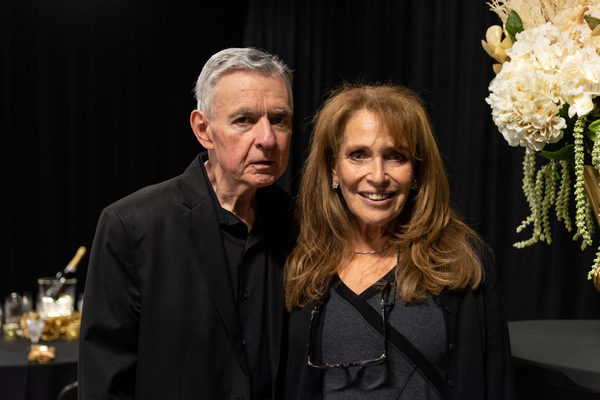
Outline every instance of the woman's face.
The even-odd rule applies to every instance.
[[[342,195],[350,211],[355,217],[359,225],[359,230],[376,228],[385,230],[394,219],[401,213],[408,197],[413,176],[413,166],[409,154],[406,140],[403,136],[398,144],[383,125],[379,123],[378,117],[370,111],[364,109],[355,113],[348,121],[344,130],[341,144],[333,174],[333,181],[338,183]]]

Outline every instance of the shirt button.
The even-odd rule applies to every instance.
[[[448,379],[447,382],[448,387],[451,389],[453,389],[455,386],[454,382],[450,379]]]
[[[241,341],[242,346],[245,346],[246,344],[246,339],[244,338],[242,338]]]
[[[445,306],[444,308],[447,313],[451,313],[451,308],[449,306]]]
[[[454,343],[450,343],[449,345],[449,349],[450,351],[454,351],[456,348],[455,344]]]
[[[242,295],[243,299],[248,299],[248,294],[245,290],[243,293],[242,291]]]

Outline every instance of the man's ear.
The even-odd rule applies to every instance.
[[[190,117],[190,121],[191,127],[197,139],[204,148],[208,150],[214,148],[214,144],[209,131],[209,121],[207,116],[205,113],[198,110],[193,110]]]

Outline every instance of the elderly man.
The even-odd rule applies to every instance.
[[[276,57],[252,48],[225,49],[210,58],[199,76],[195,92],[198,106],[191,114],[190,122],[197,139],[206,150],[178,177],[143,189],[107,207],[100,217],[88,268],[81,335],[79,370],[79,399],[270,399],[274,397],[279,364],[283,314],[283,286],[282,269],[287,238],[290,232],[290,203],[288,194],[273,184],[286,169],[291,133],[292,103],[291,70]]]

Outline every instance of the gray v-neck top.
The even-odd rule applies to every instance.
[[[382,364],[355,367],[326,369],[323,376],[323,399],[328,400],[340,400],[363,399],[375,400],[402,399],[419,400],[430,399],[441,400],[442,398],[435,388],[427,381],[415,367],[388,339],[388,359]],[[381,285],[376,284],[359,295],[355,294],[340,280],[336,282],[337,287],[330,290],[330,297],[325,306],[321,342],[322,362],[327,363],[337,363],[373,359],[381,355],[383,348],[383,337],[367,322],[350,302],[353,296],[362,296],[379,314],[381,310]],[[439,372],[441,376],[445,377],[446,331],[442,310],[430,297],[417,304],[405,305],[400,297],[396,296],[395,304],[388,314],[388,323],[405,336]],[[393,278],[393,271],[382,279]]]

